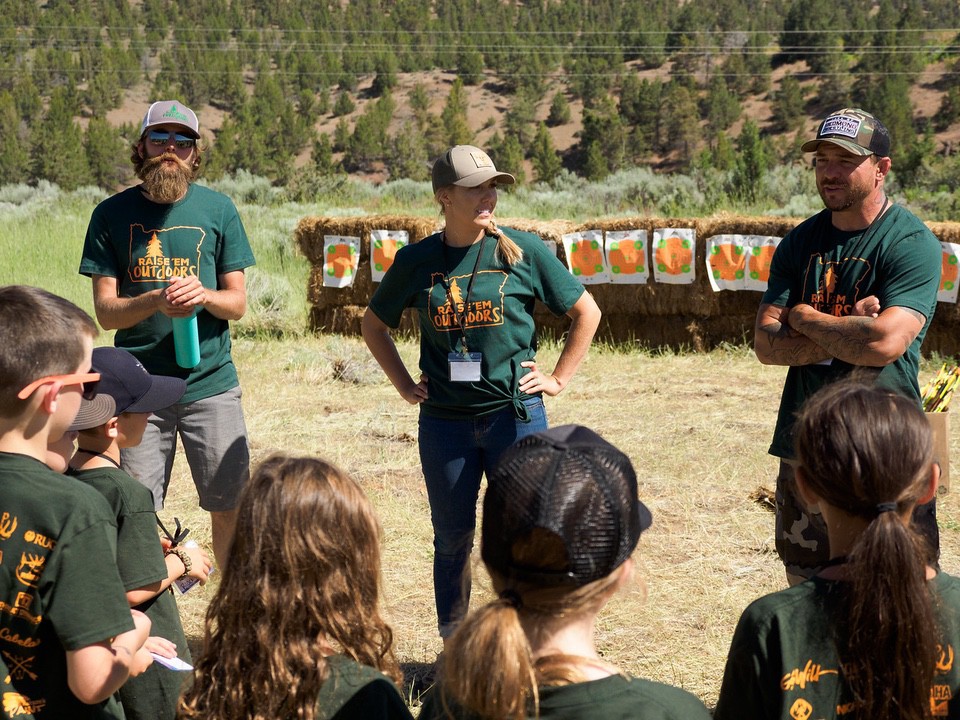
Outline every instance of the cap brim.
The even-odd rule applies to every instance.
[[[818,138],[804,143],[801,147],[801,152],[813,152],[817,150],[822,143],[829,143],[840,147],[858,156],[867,156],[875,154],[869,149],[861,146],[849,140],[828,137],[826,138]]]
[[[195,139],[200,139],[200,134],[191,127],[180,123],[176,121],[165,120],[162,122],[157,122],[146,126],[142,131],[141,136],[153,128],[160,126],[174,126],[182,130],[184,134],[185,134]]]
[[[186,381],[182,379],[168,376],[155,375],[151,376],[152,384],[150,388],[141,398],[131,405],[123,409],[122,412],[133,412],[137,413],[154,412],[164,409],[178,402],[186,391]]]
[[[649,528],[652,524],[652,514],[648,507],[641,501],[637,500],[639,523],[639,532],[641,533]]]
[[[77,431],[90,429],[102,425],[116,415],[116,405],[113,397],[105,394],[98,394],[91,400],[82,399],[78,413],[67,431]]]
[[[516,184],[516,178],[510,174],[491,170],[487,172],[479,172],[473,173],[466,177],[453,183],[455,185],[463,187],[476,187],[485,183],[493,179],[499,184]]]

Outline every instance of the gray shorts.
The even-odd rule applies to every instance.
[[[180,437],[198,494],[200,507],[209,512],[230,511],[237,506],[241,489],[248,479],[250,460],[246,429],[241,404],[241,390],[238,386],[223,393],[189,403],[177,404],[152,415],[140,445],[122,450],[121,457],[123,469],[152,492],[157,511],[162,508],[170,480],[176,449],[176,438]]]
[[[829,544],[826,526],[819,512],[809,510],[800,496],[795,479],[793,465],[781,459],[776,484],[776,515],[775,546],[788,574],[809,578],[817,574],[830,557]],[[915,507],[912,519],[912,527],[926,540],[928,552],[928,562],[936,566],[939,556],[939,535],[936,517],[936,497],[928,503]]]

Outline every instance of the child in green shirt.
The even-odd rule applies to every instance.
[[[133,355],[119,348],[101,347],[92,352],[93,367],[101,376],[97,396],[82,405],[72,428],[79,431],[78,448],[70,463],[69,474],[100,492],[110,505],[117,522],[117,562],[128,603],[148,616],[153,624],[153,633],[148,642],[149,649],[161,657],[191,659],[170,584],[187,574],[205,583],[211,567],[207,553],[198,547],[174,547],[164,555],[157,529],[157,520],[150,491],[120,469],[120,449],[138,445],[151,413],[177,402],[185,390],[185,381],[177,378],[150,375]],[[173,720],[184,675],[155,663],[149,670],[124,685],[118,692],[127,720]],[[110,418],[103,422],[103,405],[114,407]]]

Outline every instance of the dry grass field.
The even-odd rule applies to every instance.
[[[640,497],[653,511],[654,526],[640,538],[636,583],[613,600],[601,618],[597,642],[604,656],[628,672],[687,688],[711,705],[715,702],[728,644],[739,613],[754,597],[783,587],[782,570],[773,548],[773,514],[749,497],[760,486],[771,487],[776,462],[766,454],[784,370],[761,366],[747,348],[729,347],[706,353],[657,353],[639,349],[594,347],[574,381],[561,396],[546,400],[552,425],[574,422],[591,426],[630,455],[638,472]],[[372,499],[384,527],[384,603],[395,632],[397,653],[410,674],[417,675],[433,662],[442,645],[436,636],[431,583],[431,538],[427,500],[420,476],[415,439],[417,412],[395,393],[357,338],[322,336],[271,341],[239,339],[234,354],[240,372],[254,461],[276,451],[323,456],[350,470]],[[209,545],[209,531],[182,462],[178,461],[171,498],[161,516],[185,518],[200,542]],[[960,572],[959,516],[955,494],[941,497],[942,565],[947,572]],[[216,581],[181,598],[181,611],[192,646],[199,642],[203,613]],[[476,551],[474,603],[490,596]],[[416,367],[416,345],[406,339],[398,344],[409,367]],[[541,348],[540,359],[552,363],[558,351],[554,343]],[[937,371],[932,362],[922,367],[921,382]]]

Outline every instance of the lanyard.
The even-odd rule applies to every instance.
[[[448,278],[450,272],[447,254],[446,236],[444,232],[441,242],[442,247],[444,271],[443,286],[446,292],[448,301],[462,335],[462,351],[465,355],[468,351],[466,335],[466,310],[469,306],[473,283],[479,268],[479,263],[482,255],[487,234],[483,235],[473,270],[471,274],[463,304],[463,312],[459,311],[458,305],[451,296],[450,284]]]

